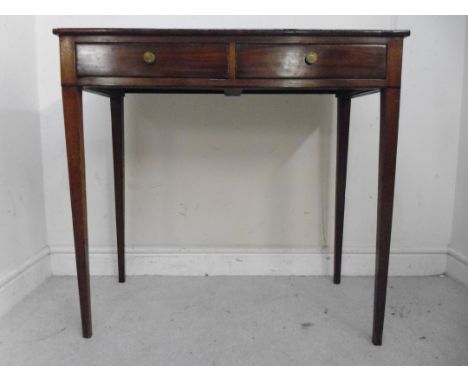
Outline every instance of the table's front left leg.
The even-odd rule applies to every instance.
[[[391,236],[394,192],[397,148],[400,92],[400,88],[387,88],[381,90],[380,133],[379,156],[378,192],[377,219],[376,262],[375,279],[373,336],[372,341],[374,345],[382,345],[382,339],[385,309]]]
[[[85,169],[82,103],[82,92],[81,88],[73,86],[62,86],[62,93],[68,163],[69,181],[71,200],[76,260],[83,336],[89,339],[92,335],[90,288],[88,249],[87,213],[86,192]]]

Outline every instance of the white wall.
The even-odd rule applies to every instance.
[[[0,84],[0,314],[6,311],[15,302],[48,275],[48,252],[43,248],[47,245],[42,174],[41,146],[37,91],[37,68],[35,44],[35,17],[0,17],[0,71],[1,75]]]
[[[127,245],[135,250],[150,254],[167,247],[190,251],[202,248],[215,251],[243,250],[247,251],[293,249],[316,253],[317,248],[331,248],[333,240],[333,206],[336,104],[331,96],[261,96],[245,95],[240,98],[204,95],[128,95],[126,99],[127,211]],[[73,269],[72,233],[59,81],[58,38],[50,33],[53,27],[113,26],[118,27],[201,28],[411,28],[412,36],[405,40],[400,143],[398,155],[393,245],[396,252],[423,257],[429,253],[439,256],[433,272],[444,272],[445,251],[450,240],[461,105],[465,17],[143,17],[38,17],[36,27],[39,75],[39,102],[42,138],[48,242],[56,255],[63,254]],[[378,95],[355,99],[352,107],[349,170],[344,245],[347,250],[372,254],[375,242],[377,178]],[[115,247],[110,120],[108,99],[86,94],[84,98],[90,246],[93,253]],[[366,259],[371,271],[373,267],[372,259]]]
[[[465,31],[465,48],[463,85],[462,110],[460,122],[460,127],[457,174],[456,189],[453,216],[453,224],[450,248],[453,257],[449,259],[448,270],[449,274],[463,281],[468,284],[468,157],[467,153],[468,141],[468,22]]]

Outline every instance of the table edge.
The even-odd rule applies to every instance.
[[[348,29],[256,29],[160,29],[138,28],[54,28],[52,34],[59,35],[134,35],[138,36],[145,35],[166,35],[179,36],[196,35],[205,36],[209,35],[226,36],[243,36],[247,35],[264,36],[329,36],[352,37],[399,37],[403,38],[410,35],[410,30],[366,30],[358,29],[354,30]]]

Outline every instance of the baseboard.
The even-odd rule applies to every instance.
[[[448,252],[447,265],[446,274],[452,278],[458,280],[468,286],[468,256],[465,255],[449,247]]]
[[[50,252],[48,247],[45,247],[37,253],[18,268],[0,279],[0,316],[8,312],[15,304],[19,302],[48,278],[51,274]]]
[[[138,247],[127,249],[127,275],[188,275],[192,276],[217,275],[331,275],[333,266],[333,253],[319,249],[235,248],[166,248]],[[0,316],[4,314],[47,279],[50,275],[76,275],[76,269],[73,247],[45,247],[13,272],[0,279]],[[389,274],[393,276],[418,276],[435,275],[444,273],[468,285],[468,257],[450,248],[448,252],[444,249],[402,249],[392,250]],[[374,275],[375,255],[373,249],[347,249],[343,255],[343,276],[370,276]],[[92,275],[117,275],[117,265],[115,249],[98,247],[90,249],[90,271]]]
[[[127,275],[188,275],[193,276],[218,275],[331,275],[333,266],[333,255],[328,251],[318,249],[236,248],[166,248],[139,247],[127,249]],[[47,279],[51,275],[76,275],[76,269],[73,247],[45,247],[16,270],[7,275],[0,280],[0,316],[4,314]],[[450,248],[448,256],[445,249],[402,249],[392,251],[389,274],[393,276],[416,276],[435,275],[444,273],[468,285],[468,259]],[[375,256],[373,249],[347,249],[343,255],[343,276],[370,276],[374,274]],[[117,275],[117,265],[115,248],[97,248],[90,249],[90,271],[92,275]]]
[[[186,249],[140,247],[126,249],[126,266],[128,275],[244,275],[331,275],[333,265],[333,254],[317,249],[283,249],[267,248],[245,249],[221,248],[204,248]],[[436,250],[432,249],[413,249],[409,250],[392,250],[389,274],[393,276],[414,276],[435,275],[445,273],[447,256],[445,249]],[[343,256],[343,276],[369,276],[374,274],[375,260],[375,252],[371,249],[346,250]],[[117,271],[116,253],[114,248],[90,248],[90,274],[95,275],[115,275]],[[52,274],[57,275],[76,275],[76,270],[73,247],[51,247]]]

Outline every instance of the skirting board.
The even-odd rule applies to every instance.
[[[453,249],[449,247],[448,252],[447,265],[446,274],[452,278],[458,280],[468,286],[468,257]]]
[[[275,249],[210,249],[206,248],[190,249],[135,248],[127,248],[126,253],[126,267],[127,275],[190,275],[194,276],[209,275],[331,275],[333,266],[333,254],[313,249],[281,250]],[[389,274],[393,276],[417,276],[442,274],[446,272],[447,256],[446,249],[440,250],[398,250],[392,251]],[[342,272],[346,276],[369,276],[374,274],[375,260],[375,253],[371,250],[353,250],[344,252]],[[90,248],[90,274],[95,275],[117,275],[117,259],[115,249],[111,248]],[[52,271],[53,275],[76,275],[76,269],[73,248],[53,247],[51,251],[51,259]]]
[[[262,249],[202,248],[194,249],[154,248],[141,247],[127,249],[127,275],[188,275],[192,276],[217,275],[331,275],[333,266],[333,254],[326,251],[310,249]],[[76,275],[76,268],[73,248],[45,247],[16,270],[0,279],[0,317],[52,275]],[[421,249],[413,250],[392,250],[390,262],[390,276],[414,276],[437,275],[443,273],[468,285],[468,257],[454,250]],[[345,251],[343,258],[343,276],[370,276],[374,275],[375,255],[373,250],[367,249]],[[90,270],[92,275],[117,275],[117,266],[115,248],[91,248],[90,261]]]
[[[0,280],[0,316],[8,312],[15,304],[19,302],[48,278],[51,274],[50,254],[48,246],[43,248],[14,271],[8,274]]]

